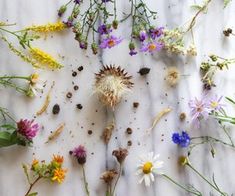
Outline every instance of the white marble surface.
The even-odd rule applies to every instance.
[[[142,185],[138,185],[135,170],[139,155],[151,151],[161,154],[161,159],[165,162],[163,171],[178,181],[186,184],[191,183],[207,196],[211,190],[204,182],[190,170],[177,167],[177,156],[184,154],[184,150],[178,148],[171,141],[171,133],[180,129],[186,129],[193,136],[207,134],[220,135],[222,129],[212,120],[205,124],[198,130],[191,127],[190,122],[181,123],[177,118],[181,111],[189,114],[188,101],[195,96],[200,96],[202,92],[199,70],[200,62],[205,59],[205,54],[214,53],[226,57],[235,57],[235,38],[224,39],[222,31],[225,27],[235,27],[235,5],[234,1],[223,11],[222,0],[213,0],[206,15],[200,16],[195,29],[195,37],[198,54],[197,58],[184,58],[180,56],[167,55],[163,52],[153,56],[139,54],[133,58],[128,55],[127,27],[122,27],[117,33],[124,38],[123,43],[110,50],[105,50],[100,58],[80,50],[79,45],[74,41],[72,33],[66,31],[35,43],[58,58],[65,66],[62,70],[52,72],[48,71],[40,71],[42,77],[46,79],[48,84],[42,96],[34,99],[28,99],[11,89],[0,89],[0,104],[8,108],[16,119],[25,118],[32,118],[43,102],[50,85],[55,80],[55,86],[52,92],[52,100],[45,114],[36,119],[44,128],[36,139],[32,148],[28,148],[17,146],[0,149],[0,196],[22,196],[28,187],[21,165],[23,163],[30,163],[33,157],[50,161],[52,154],[59,153],[65,157],[65,166],[69,169],[67,177],[63,184],[59,185],[42,182],[37,185],[34,190],[39,192],[39,195],[56,196],[64,195],[69,196],[85,195],[82,184],[81,171],[75,161],[69,157],[68,151],[76,145],[81,144],[85,145],[89,151],[86,167],[92,196],[98,196],[105,195],[105,186],[99,178],[101,173],[107,168],[113,168],[116,163],[111,154],[116,147],[127,147],[127,140],[132,140],[133,144],[129,149],[129,155],[126,160],[123,174],[117,188],[117,196],[155,196],[177,196],[188,195],[161,177],[157,177],[154,185],[147,189]],[[106,110],[92,94],[92,86],[94,82],[94,75],[101,67],[100,59],[105,64],[113,63],[121,66],[133,75],[134,87],[132,93],[128,94],[117,108],[115,112],[117,127],[107,148],[100,137],[108,119]],[[56,11],[62,3],[67,2],[62,0],[0,0],[0,21],[16,22],[19,29],[32,24],[40,24],[56,21],[57,17]],[[215,175],[217,182],[221,189],[231,194],[235,194],[235,183],[234,168],[235,155],[233,150],[216,145],[217,154],[214,159],[210,156],[209,147],[206,145],[195,150],[191,158],[192,164],[207,176]],[[193,13],[189,6],[200,1],[187,0],[145,0],[149,5],[158,11],[158,24],[172,28],[182,24],[189,20]],[[0,66],[1,75],[6,74],[30,74],[32,70],[31,66],[23,62],[9,51],[5,43],[0,42],[1,51]],[[232,65],[228,72],[218,73],[216,77],[217,87],[210,92],[234,97],[235,69]],[[173,88],[168,87],[164,81],[165,67],[177,66],[183,75],[177,87]],[[145,130],[149,128],[155,115],[165,107],[169,107],[174,110],[159,122],[150,136],[145,136]],[[50,132],[63,122],[67,123],[65,129],[57,140],[48,144],[44,144]],[[151,68],[150,74],[146,77],[141,77],[137,72],[141,66],[147,66]],[[51,110],[55,102],[61,106],[61,112],[57,117],[53,116]],[[73,70],[83,65],[85,69],[75,77],[71,76]],[[123,0],[118,2],[118,11],[126,10],[127,3]],[[134,130],[132,136],[126,136],[125,131],[128,126]],[[132,108],[133,101],[138,101],[140,105],[136,112]],[[73,92],[73,96],[70,102],[65,96],[68,91]],[[76,109],[76,103],[81,103],[84,108],[80,111]],[[72,81],[80,87],[76,93],[73,89]],[[87,134],[87,130],[93,130],[92,136]],[[63,61],[58,55],[66,56]],[[191,117],[187,115],[187,119],[189,122]],[[230,131],[235,131],[233,126]]]

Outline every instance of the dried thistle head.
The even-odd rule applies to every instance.
[[[116,170],[112,169],[113,170],[108,170],[101,174],[101,175],[100,179],[104,180],[105,183],[110,184],[111,184],[113,180],[116,176],[118,173]]]
[[[123,163],[128,154],[128,150],[124,148],[120,148],[118,149],[113,151],[112,154],[112,155],[116,157],[117,161],[121,164]]]
[[[133,84],[131,81],[132,76],[127,76],[127,72],[119,66],[117,67],[113,66],[115,65],[110,65],[108,66],[103,66],[103,68],[96,75],[95,87],[95,91],[97,94],[100,100],[104,105],[112,107],[112,108],[116,106],[121,100],[123,95],[127,92],[132,88]]]
[[[165,79],[169,86],[170,85],[172,87],[176,86],[180,78],[179,70],[175,67],[170,67],[169,69],[168,67],[167,73]]]

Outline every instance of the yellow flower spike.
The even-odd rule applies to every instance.
[[[39,33],[46,33],[60,31],[64,30],[66,27],[66,26],[63,22],[59,21],[55,23],[49,23],[45,25],[33,25],[25,29],[25,30],[29,30]]]
[[[51,177],[52,181],[57,181],[58,183],[62,183],[65,178],[65,173],[68,171],[66,169],[58,168],[54,170],[53,176],[52,179]]]
[[[37,64],[41,64],[43,66],[47,66],[52,69],[60,68],[63,67],[61,64],[56,61],[56,59],[49,54],[45,52],[38,48],[31,48],[30,51],[30,53],[33,59],[34,59],[39,63]]]

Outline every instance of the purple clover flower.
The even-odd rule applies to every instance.
[[[112,29],[105,24],[103,24],[99,26],[98,29],[99,34],[104,35],[104,34],[108,34],[113,31],[112,30]]]
[[[172,141],[176,144],[178,144],[180,147],[185,148],[183,147],[188,147],[190,144],[190,138],[188,134],[186,133],[188,132],[182,131],[182,132],[181,136],[180,133],[173,133],[172,137]]]
[[[152,39],[155,39],[159,37],[163,34],[163,31],[164,27],[157,27],[159,28],[154,28],[156,29],[152,28],[150,29],[149,32]]]
[[[122,40],[122,39],[117,37],[113,35],[109,36],[108,36],[102,40],[99,46],[99,47],[103,49],[107,48],[111,48],[119,44]]]
[[[142,42],[146,40],[147,39],[147,35],[146,31],[143,30],[139,32],[139,40]]]
[[[17,121],[17,132],[28,140],[32,140],[36,135],[39,130],[39,125],[37,123],[33,124],[34,120],[21,119],[18,123]]]
[[[200,125],[200,120],[203,119],[207,119],[209,115],[210,111],[210,108],[208,103],[205,98],[205,97],[200,100],[198,100],[195,96],[195,98],[194,100],[190,100],[189,102],[189,106],[191,110],[192,120],[193,124],[197,126],[199,129]]]
[[[159,42],[153,41],[145,43],[144,43],[141,47],[140,51],[143,52],[150,52],[148,53],[152,54],[156,51],[160,51],[163,47],[163,44]]]
[[[77,147],[75,147],[72,151],[68,152],[75,157],[77,159],[78,163],[82,165],[86,163],[86,160],[87,154],[84,146],[80,145]]]

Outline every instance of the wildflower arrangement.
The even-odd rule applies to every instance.
[[[39,161],[38,159],[34,159],[30,165],[23,164],[24,173],[25,173],[27,180],[29,184],[29,188],[25,194],[25,196],[39,195],[37,194],[39,193],[35,192],[31,193],[32,190],[36,183],[40,180],[44,179],[48,179],[53,182],[56,182],[60,184],[64,181],[66,175],[67,169],[63,168],[63,164],[64,160],[63,156],[57,155],[53,155],[53,157],[49,164],[44,161]]]
[[[32,42],[40,38],[40,34],[63,30],[66,26],[61,22],[56,22],[58,23],[51,23],[44,25],[34,25],[21,30],[13,31],[9,29],[9,27],[15,25],[13,24],[0,23],[0,30],[1,34],[0,39],[6,43],[11,51],[21,58],[24,61],[31,64],[33,67],[38,68],[44,68],[48,67],[51,69],[57,69],[63,67],[56,59],[46,52],[38,48],[36,48],[32,46]],[[12,44],[9,40],[8,36],[12,36],[18,40],[19,46],[16,46]]]
[[[216,86],[214,82],[214,75],[215,75],[217,71],[221,71],[225,69],[228,69],[230,65],[235,63],[235,58],[229,59],[217,56],[218,55],[211,54],[213,55],[210,55],[208,60],[201,63],[200,68],[202,75],[202,80],[204,89],[208,90],[212,89],[211,88]]]
[[[14,119],[5,108],[0,107],[0,112],[4,119],[9,119],[13,121],[13,123],[5,123],[1,125],[0,126],[0,147],[5,147],[15,145],[15,144],[24,146],[28,146],[32,145],[33,141],[33,139],[37,134],[39,131],[39,125],[36,123],[34,123],[34,120],[22,119],[20,121],[16,122]]]
[[[86,175],[86,174],[84,166],[86,162],[87,154],[85,147],[81,145],[79,145],[79,146],[75,148],[68,153],[73,156],[74,156],[75,159],[76,157],[78,164],[82,167],[82,171],[83,177],[84,185],[86,193],[87,196],[90,196],[90,194],[87,180]]]
[[[38,92],[43,90],[44,85],[44,81],[40,79],[40,78],[39,74],[35,72],[35,73],[32,74],[28,76],[10,76],[4,75],[6,76],[0,76],[0,85],[1,85],[5,87],[9,87],[14,88],[17,92],[22,93],[27,96],[32,97],[36,96]],[[26,83],[26,87],[19,85],[14,81],[25,81]]]

